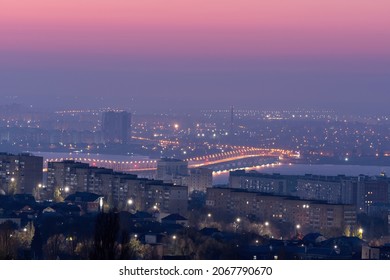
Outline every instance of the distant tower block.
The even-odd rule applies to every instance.
[[[105,143],[109,143],[126,144],[128,143],[131,137],[131,114],[125,111],[119,112],[109,111],[102,114],[102,130]]]

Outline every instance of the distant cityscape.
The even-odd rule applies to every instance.
[[[390,179],[385,170],[390,164],[390,116],[383,115],[371,116],[345,115],[329,110],[248,110],[234,107],[201,111],[197,114],[146,114],[113,108],[45,112],[18,104],[0,105],[0,259],[390,259]],[[351,174],[286,174],[265,171],[265,167],[300,165],[315,165],[319,169],[326,165],[341,166],[376,166],[383,169],[376,174],[359,173]],[[220,185],[212,182],[221,173],[228,174],[228,180]]]

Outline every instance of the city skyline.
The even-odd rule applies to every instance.
[[[388,110],[390,86],[390,5],[387,1],[350,0],[273,0],[114,0],[2,0],[0,4],[0,260],[263,260],[308,260],[325,260],[390,259],[390,116]],[[260,267],[258,261],[240,266],[216,263],[213,268],[194,269],[177,275],[201,275],[252,276],[271,275],[276,266]],[[118,275],[136,275],[124,266]]]
[[[390,86],[388,78],[390,71],[390,35],[388,14],[390,7],[384,0],[374,5],[366,0],[355,1],[353,5],[348,1],[295,1],[293,5],[287,1],[272,2],[247,0],[243,2],[229,1],[156,1],[151,2],[123,1],[110,2],[106,0],[92,1],[51,1],[17,2],[3,1],[0,13],[0,60],[1,103],[22,103],[39,107],[49,106],[57,108],[122,106],[126,109],[152,112],[172,110],[182,112],[212,108],[216,104],[225,109],[231,105],[256,109],[285,108],[317,108],[366,113],[386,112]]]

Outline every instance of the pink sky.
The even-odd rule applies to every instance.
[[[266,0],[130,0],[0,0],[0,51],[79,53],[96,53],[142,55],[173,55],[196,56],[200,55],[259,56],[286,55],[358,55],[381,56],[390,54],[390,1],[386,0]]]

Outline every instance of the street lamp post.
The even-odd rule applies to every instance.
[[[298,223],[296,226],[296,234],[297,238],[300,232],[299,231],[301,227],[300,223],[299,225]]]
[[[241,220],[238,216],[238,219],[237,217],[234,223],[233,223],[235,230],[235,232],[237,232],[239,227],[239,225],[241,221]]]
[[[131,199],[128,199],[127,203],[129,212],[131,212],[132,208],[132,207],[134,203],[133,199],[129,198]]]

